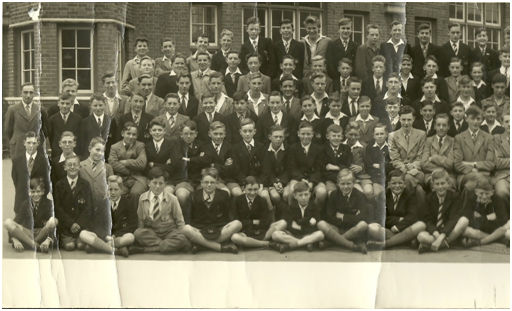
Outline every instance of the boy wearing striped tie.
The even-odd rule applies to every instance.
[[[140,195],[137,213],[138,217],[138,228],[134,231],[135,240],[141,247],[136,246],[129,249],[130,254],[138,253],[159,252],[163,254],[186,250],[190,247],[190,243],[182,232],[182,230],[185,224],[178,199],[173,195],[163,191],[165,186],[165,178],[166,172],[159,167],[154,167],[149,170],[148,176],[149,181],[148,185],[150,190]]]

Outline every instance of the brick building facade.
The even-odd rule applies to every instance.
[[[218,48],[219,35],[223,28],[231,29],[234,33],[233,47],[239,47],[244,39],[243,20],[256,13],[262,21],[262,35],[277,38],[280,19],[289,18],[295,22],[295,38],[305,35],[302,22],[309,14],[321,17],[323,34],[332,37],[337,37],[337,21],[342,15],[353,19],[353,38],[358,42],[364,41],[364,28],[369,23],[378,24],[382,30],[381,36],[383,40],[388,38],[389,24],[394,18],[406,22],[405,35],[408,42],[414,45],[415,29],[420,23],[429,22],[433,29],[432,41],[438,45],[448,41],[447,25],[451,20],[463,24],[464,42],[473,44],[474,30],[483,26],[489,29],[489,37],[493,48],[503,45],[504,36],[503,29],[510,24],[508,3],[338,3],[196,3],[47,3],[3,3],[3,95],[4,105],[13,102],[19,94],[20,85],[28,80],[34,82],[40,91],[41,101],[46,104],[56,100],[62,79],[69,77],[77,78],[80,84],[79,99],[85,99],[94,91],[101,91],[101,76],[108,71],[120,71],[125,62],[134,56],[133,45],[135,37],[143,36],[149,39],[150,57],[158,57],[160,53],[160,38],[171,37],[177,42],[176,51],[189,54],[194,50],[193,37],[200,32],[210,33],[210,46],[212,51]]]

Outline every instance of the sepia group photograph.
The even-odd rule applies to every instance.
[[[2,307],[13,308],[510,308],[510,2],[2,2],[2,292]]]

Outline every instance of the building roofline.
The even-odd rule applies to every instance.
[[[54,23],[92,23],[90,24],[97,23],[113,23],[125,27],[135,29],[135,26],[130,24],[113,19],[106,19],[84,18],[39,18],[41,19],[21,22],[10,24],[8,28],[15,28],[29,25],[34,24],[40,22],[45,23],[43,22]]]

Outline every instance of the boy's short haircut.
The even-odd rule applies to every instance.
[[[240,128],[242,128],[244,126],[248,125],[252,125],[254,128],[256,124],[255,124],[254,120],[253,120],[249,118],[245,118],[240,121]]]
[[[180,80],[180,79],[184,78],[188,78],[191,82],[192,80],[191,75],[188,73],[182,73],[177,76],[177,80],[175,81],[179,82]]]
[[[304,120],[305,121],[301,121],[298,128],[299,131],[304,128],[311,128],[312,130],[314,129],[313,125],[309,122]]]
[[[366,27],[366,33],[368,34],[370,30],[371,29],[375,29],[379,30],[380,33],[380,29],[378,25],[376,24],[368,24]]]
[[[210,78],[208,83],[210,83],[212,79],[221,79],[221,82],[224,82],[224,75],[222,73],[215,71],[214,71],[210,73]]]
[[[20,88],[20,90],[24,90],[22,89],[26,86],[31,86],[35,88],[35,85],[31,82],[26,82],[22,84]]]
[[[477,178],[475,189],[480,189],[486,191],[493,191],[494,189],[488,179],[482,176],[479,176],[479,178]]]
[[[343,178],[347,176],[351,176],[352,179],[355,183],[355,176],[353,172],[349,169],[345,168],[340,170],[337,176],[337,180],[339,181]]]
[[[351,83],[357,83],[362,84],[362,80],[358,77],[356,76],[352,76],[348,79],[347,84],[349,87]]]
[[[158,166],[153,166],[148,172],[148,181],[162,177],[165,179],[167,178],[167,172],[160,167]]]
[[[208,167],[210,168],[206,168],[202,169],[201,173],[202,177],[203,178],[207,176],[209,176],[215,179],[219,179],[218,178],[219,173],[217,169],[212,167]]]
[[[65,157],[64,164],[66,164],[70,161],[72,160],[76,160],[79,164],[80,162],[80,157],[79,159],[78,155],[72,155],[70,156],[66,158]]]
[[[249,17],[246,21],[246,26],[248,26],[254,24],[260,24],[259,18],[255,16],[251,16],[253,17]]]
[[[482,116],[483,113],[482,110],[478,107],[474,105],[471,105],[466,111],[466,115],[469,117],[475,117]]]
[[[388,132],[387,126],[383,123],[379,122],[375,125],[374,129],[374,133],[376,129],[380,129],[380,128],[384,129],[384,130],[387,134]]]
[[[215,121],[211,123],[209,127],[209,131],[214,131],[218,129],[224,129],[222,130],[226,131],[226,127],[225,124],[219,121]]]
[[[161,39],[160,44],[162,47],[164,43],[167,42],[171,42],[171,43],[174,47],[175,43],[174,40],[172,38],[168,37],[165,37]]]
[[[421,85],[423,88],[425,84],[428,83],[432,83],[437,86],[436,82],[434,78],[430,76],[428,76],[424,77],[421,81]]]
[[[186,56],[183,54],[179,52],[176,52],[175,57],[174,55],[174,60],[177,60],[175,59],[180,58],[184,60],[185,62],[186,60]]]
[[[209,37],[207,33],[199,33],[196,37],[195,43],[196,42],[200,39],[198,38],[204,38],[209,39]]]
[[[254,52],[249,54],[246,57],[246,62],[248,62],[250,58],[254,57],[258,57],[257,58],[260,63],[262,62],[261,55],[260,57],[259,53]]]
[[[311,81],[313,81],[318,78],[325,78],[326,76],[325,74],[321,73],[317,73],[315,74],[311,77]]]
[[[341,17],[343,18],[339,19],[338,23],[338,27],[350,24],[352,23],[352,20],[351,19],[346,17]]]
[[[415,109],[412,107],[407,105],[400,107],[399,113],[398,111],[399,116],[406,114],[412,114],[414,117],[415,113]]]
[[[209,59],[207,60],[211,60],[211,58],[210,54],[206,53],[208,52],[198,52],[196,55],[196,59],[198,59],[200,55],[201,56],[205,56]]]
[[[444,179],[447,181],[449,181],[449,175],[447,171],[443,168],[437,168],[432,172],[431,179],[432,182],[439,179]]]
[[[470,85],[472,81],[470,77],[466,75],[461,76],[458,82],[459,86],[465,86]]]
[[[460,27],[460,25],[461,24],[452,22],[448,24],[448,30],[449,30],[453,27]]]
[[[439,113],[441,114],[437,114],[435,117],[435,121],[436,123],[438,119],[446,119],[449,123],[450,117],[447,115],[449,114],[443,113]]]
[[[258,185],[259,187],[259,184],[257,180],[254,176],[248,175],[250,176],[246,176],[243,181],[243,187],[245,187],[249,185]]]
[[[473,69],[476,67],[480,67],[483,71],[484,64],[483,66],[483,63],[476,61],[477,62],[473,62],[470,67],[470,72],[474,70]]]
[[[484,103],[482,107],[482,111],[484,112],[491,108],[493,108],[497,109],[497,106],[495,102],[494,101],[490,101],[485,103]]]
[[[358,106],[364,103],[370,103],[370,105],[372,105],[371,98],[367,96],[363,95],[364,96],[360,96],[358,103]]]
[[[353,63],[351,59],[345,57],[341,58],[338,62],[338,66],[339,66],[344,63],[349,65],[352,69],[353,65]]]
[[[60,142],[64,137],[72,137],[75,142],[76,142],[77,138],[75,134],[71,131],[63,131],[59,139]]]
[[[214,95],[211,93],[208,92],[204,94],[201,97],[201,103],[203,103],[206,99],[211,98],[213,98],[215,102],[215,95]]]
[[[432,61],[436,63],[437,66],[438,62],[438,59],[433,55],[428,55],[425,60],[425,65],[429,60]]]
[[[325,66],[325,63],[326,59],[321,55],[316,55],[311,58],[311,63],[315,62],[316,61],[323,61],[323,62]]]
[[[149,47],[149,43],[147,38],[143,37],[138,37],[135,39],[135,43],[134,46],[138,46],[136,45],[140,42],[146,43]]]
[[[326,130],[326,134],[333,133],[343,133],[343,129],[340,125],[334,124],[332,124],[328,126]]]
[[[477,29],[476,28],[475,35],[476,36],[483,32],[487,33],[487,32],[486,28],[482,27]]]
[[[238,58],[240,54],[239,51],[237,51],[232,49],[227,53],[227,57],[229,57],[229,55],[234,54],[236,54]]]
[[[64,92],[60,94],[59,99],[60,100],[65,101],[71,98],[72,97],[69,93],[65,92]]]
[[[107,72],[109,73],[106,73],[102,76],[101,81],[102,79],[102,83],[106,83],[105,82],[106,79],[115,77],[115,74],[111,72]]]
[[[425,100],[421,102],[420,101],[421,107],[422,110],[424,107],[429,105],[432,106],[432,107],[435,112],[435,107],[434,102],[433,102],[429,100]]]
[[[152,129],[154,125],[159,126],[165,129],[165,124],[163,119],[159,118],[154,118],[150,121],[149,125],[149,129]]]
[[[71,78],[67,78],[69,79],[65,79],[62,83],[62,87],[61,89],[62,91],[65,87],[69,87],[69,86],[78,88],[79,85],[77,81]]]
[[[98,136],[92,138],[89,144],[89,149],[94,147],[97,144],[102,144],[104,147],[106,144],[106,143],[104,139],[102,137]]]
[[[271,136],[274,132],[279,131],[286,131],[286,130],[283,126],[276,124],[272,126],[271,126],[270,130],[270,134]]]
[[[293,22],[289,19],[283,19],[280,24],[280,27],[284,26],[282,25],[290,24],[292,27],[292,31],[294,28]]]
[[[449,64],[456,63],[458,63],[462,65],[462,60],[460,58],[456,57],[451,57],[450,60]]]
[[[164,98],[164,103],[168,102],[167,101],[167,99],[172,98],[177,99],[179,102],[179,97],[177,93],[168,93]]]
[[[143,74],[138,77],[138,81],[139,85],[141,83],[143,79],[150,79],[153,83],[153,77],[148,74]]]
[[[251,81],[255,79],[259,79],[257,78],[261,79],[263,78],[262,74],[258,72],[259,73],[249,73],[249,81]]]
[[[345,133],[347,133],[352,130],[355,130],[359,132],[361,127],[359,123],[356,121],[349,121],[345,127]]]
[[[393,72],[389,74],[386,80],[387,81],[388,81],[392,78],[395,78],[399,80],[399,81],[401,80],[398,72]]]
[[[146,55],[147,56],[143,56],[140,60],[140,64],[142,64],[142,62],[147,60],[151,61],[152,65],[153,63],[153,59],[150,57]]]
[[[391,30],[394,26],[399,25],[403,25],[403,23],[398,20],[393,20],[390,24],[390,28]]]
[[[404,61],[408,61],[412,63],[413,61],[412,57],[408,54],[403,54],[402,59],[402,64]]]
[[[134,93],[131,93],[130,98],[129,96],[129,101],[132,102],[133,98],[136,96],[143,98],[144,98],[144,96],[140,91],[140,90]]]
[[[248,96],[246,92],[237,91],[233,94],[233,98],[232,96],[234,102],[238,102],[242,100],[247,101],[248,101]]]
[[[138,133],[138,128],[136,124],[135,123],[131,121],[128,121],[123,124],[122,132],[124,132],[130,129],[131,128],[135,128],[137,131]]]
[[[385,106],[392,105],[396,105],[400,106],[400,98],[399,98],[396,96],[391,96],[384,100],[384,102]]]
[[[394,170],[391,170],[388,176],[388,179],[391,180],[391,178],[396,177],[398,177],[402,179],[402,181],[405,181],[405,174],[401,171],[397,169],[392,169]]]
[[[507,80],[506,76],[500,73],[496,73],[492,78],[492,83],[493,85],[497,83],[507,83]]]
[[[180,132],[184,132],[182,131],[186,128],[188,128],[192,131],[197,131],[197,125],[195,121],[188,119],[190,120],[187,120],[182,124],[180,128]]]
[[[25,133],[24,137],[24,141],[25,141],[29,138],[36,138],[39,142],[39,136],[33,131],[29,131]]]
[[[320,27],[320,21],[318,17],[311,15],[310,15],[303,21],[304,26],[314,24]]]
[[[376,62],[379,62],[386,63],[386,61],[384,57],[385,56],[379,55],[377,55],[373,57],[371,61],[372,65]]]
[[[221,38],[225,36],[229,36],[227,37],[233,38],[234,35],[232,31],[228,29],[223,29],[220,35],[220,39]]]
[[[303,181],[300,181],[296,183],[293,188],[293,193],[295,194],[307,191],[309,192],[309,187],[307,183]]]
[[[283,76],[280,81],[280,83],[281,87],[285,81],[292,81],[294,86],[296,86],[296,82],[297,83],[295,79],[290,75],[283,75]]]
[[[120,187],[123,184],[123,180],[121,176],[117,175],[110,175],[107,179],[107,184],[114,183],[118,184]]]
[[[44,179],[41,177],[32,177],[34,178],[30,178],[29,187],[30,190],[35,190],[38,188],[42,188],[43,191],[45,191],[45,186]]]
[[[295,64],[297,60],[291,55],[289,54],[287,54],[283,56],[281,62],[281,64],[284,63],[285,60],[288,59],[293,60],[291,61]]]
[[[462,102],[456,101],[451,104],[451,109],[456,108],[454,107],[459,107],[463,109],[464,111],[465,109],[464,104]]]
[[[91,95],[89,100],[92,104],[93,101],[100,101],[104,103],[106,102],[106,98],[102,95],[104,94],[99,93],[95,93]]]
[[[281,100],[281,93],[278,91],[271,91],[270,95],[269,93],[269,98],[272,97],[276,97],[276,96],[280,98]]]
[[[418,26],[417,33],[418,33],[423,30],[426,30],[431,31],[431,27],[430,24],[424,23],[423,23]]]
[[[305,101],[312,101],[312,97],[309,95],[304,95],[301,99],[301,107],[302,105]]]
[[[332,103],[340,103],[341,105],[341,97],[338,91],[335,91],[330,94],[329,95],[328,100],[329,102],[329,106]]]

